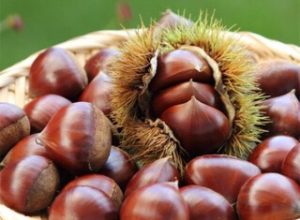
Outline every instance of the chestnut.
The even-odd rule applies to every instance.
[[[59,184],[59,177],[58,172],[52,161],[40,156],[33,155],[24,158],[19,161],[10,163],[6,165],[0,174],[0,196],[5,205],[21,213],[30,214],[36,213],[48,207],[52,200]]]
[[[298,142],[296,139],[290,136],[282,135],[277,135],[266,139],[259,144],[250,155],[249,157],[249,161],[254,164],[260,168],[262,172],[276,172],[280,173],[281,169],[282,163],[288,153]]]
[[[123,199],[123,194],[120,188],[114,180],[110,178],[103,175],[91,174],[88,175],[85,175],[78,178],[70,182],[64,187],[63,191],[66,191],[72,188],[80,186],[86,186],[97,189],[97,190],[101,191],[107,195],[114,203],[119,210],[119,208]]]
[[[49,158],[49,154],[47,150],[44,146],[37,143],[36,140],[38,134],[34,134],[24,138],[15,145],[6,155],[1,163],[2,166],[5,166],[6,164],[19,161],[21,159],[30,155],[37,155]]]
[[[210,83],[214,82],[212,72],[207,62],[203,58],[191,51],[186,50],[182,49],[177,49],[159,56],[158,61],[158,69],[156,74],[149,85],[152,92],[155,92],[159,90],[176,84],[182,82],[189,81],[191,78],[193,81],[200,82]]]
[[[49,121],[52,116],[61,108],[70,104],[72,103],[67,99],[61,96],[53,94],[48,94],[50,95],[46,95],[35,98],[24,106],[24,110],[29,119],[31,125],[32,131],[39,132],[43,130],[43,129]]]
[[[188,185],[190,184],[203,186],[211,189],[219,193],[225,197],[231,204],[236,202],[239,191],[242,186],[248,179],[261,173],[258,167],[251,163],[231,156],[225,155],[204,155],[195,158],[188,163],[186,167],[185,176],[185,181]]]
[[[293,179],[298,182],[299,186],[300,184],[300,143],[297,145],[292,149],[289,152],[285,158],[282,164],[282,168],[281,171],[284,175]]]
[[[105,115],[109,115],[111,111],[111,107],[110,98],[112,92],[113,86],[111,77],[104,73],[101,73],[95,77],[85,89],[79,98],[79,101],[83,101],[92,103],[93,104],[101,110]]]
[[[118,211],[115,205],[111,199],[103,192],[92,187],[84,186],[76,186],[63,191],[58,195],[51,206],[49,213],[49,220],[62,220],[77,219],[92,220],[97,219],[114,220],[118,220]]]
[[[213,86],[207,84],[195,82],[191,81],[184,82],[160,91],[160,92],[153,97],[151,105],[152,106],[152,110],[157,117],[158,117],[168,108],[172,106],[184,103],[190,100],[193,95],[196,99],[204,104],[211,106],[215,108],[221,108],[221,101],[219,96]]]
[[[109,177],[113,179],[121,188],[125,188],[128,182],[137,171],[137,166],[134,160],[130,158],[130,157],[126,152],[119,148],[112,145],[111,149],[110,154],[107,160],[100,170],[99,173]]]
[[[119,51],[115,48],[109,47],[111,48],[104,48],[102,49],[97,53],[91,57],[89,58],[84,67],[87,74],[87,75],[89,82],[92,81],[99,73],[103,74],[101,73],[109,74],[107,70],[108,67],[111,62],[111,59],[119,54]]]
[[[178,190],[173,186],[168,183],[157,183],[152,185],[151,185],[140,188],[128,195],[124,201],[121,208],[120,216],[120,220],[133,220],[137,219],[142,220],[147,220],[151,219],[160,220],[189,220],[189,213],[187,204],[185,203]]]
[[[190,220],[200,220],[198,219],[205,220],[217,219],[228,220],[236,220],[236,215],[234,210],[230,203],[220,194],[208,188],[200,186],[194,185],[190,185],[180,188],[180,193],[184,200],[188,205],[189,208]]]
[[[75,174],[97,171],[102,167],[108,158],[111,146],[111,129],[108,120],[98,108],[89,103],[83,102],[77,102],[62,108],[53,116],[39,136],[38,135],[38,140],[48,149],[52,159],[55,161],[68,171]]]
[[[30,133],[30,124],[28,118],[23,110],[16,106],[12,104],[0,102],[0,158],[6,154],[18,141],[24,137],[29,135]]]
[[[237,211],[239,216],[241,220],[253,220],[286,219],[295,219],[299,218],[300,214],[300,186],[293,180],[280,174],[274,173],[266,173],[254,177],[248,180],[242,187],[239,194],[237,202]]]
[[[294,89],[296,89],[296,93],[299,99],[300,97],[300,66],[290,61],[284,60],[267,60],[259,63],[257,70],[257,81],[260,87],[264,93],[272,97],[280,96],[285,94],[289,92]]]
[[[295,90],[292,91],[284,95],[268,99],[264,101],[266,115],[270,117],[272,122],[268,129],[272,135],[283,134],[293,136],[297,138],[300,136],[300,104],[295,94]]]
[[[144,186],[150,185],[155,183],[168,182],[179,180],[179,175],[178,171],[173,163],[170,158],[166,157],[166,158],[159,159],[141,168],[131,179],[128,184],[126,188],[125,195],[126,196],[130,194],[134,191]]]
[[[78,97],[87,84],[87,77],[85,72],[76,61],[76,60],[71,53],[61,48],[49,48],[40,54],[34,61],[31,66],[29,76],[29,97],[35,97],[48,94],[57,94],[72,100]]]
[[[216,153],[222,146],[226,142],[229,137],[230,131],[230,127],[229,120],[224,113],[214,108],[199,101],[193,96],[188,102],[181,104],[175,105],[167,109],[162,113],[160,117],[172,130],[180,142],[181,146],[186,149],[189,154],[194,157],[199,155],[211,153]]]

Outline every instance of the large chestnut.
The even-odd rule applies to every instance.
[[[285,94],[289,92],[294,89],[296,89],[296,93],[299,99],[300,97],[300,66],[290,61],[284,60],[267,60],[259,63],[257,70],[258,83],[263,92],[272,97],[280,96]]]
[[[185,203],[178,190],[173,186],[168,183],[158,183],[152,185],[146,186],[136,190],[136,191],[131,193],[125,200],[122,205],[120,215],[120,220],[147,220],[151,219],[160,220],[189,220],[189,213],[187,204]]]
[[[85,68],[87,75],[89,81],[92,81],[99,73],[103,74],[101,73],[109,74],[107,69],[110,63],[111,63],[111,59],[119,54],[119,51],[115,48],[104,48],[90,58],[89,59],[86,64],[85,67]]]
[[[111,199],[103,192],[95,188],[86,186],[77,186],[65,190],[58,195],[51,206],[49,213],[49,220],[68,220],[72,219],[77,220],[82,220],[80,219],[89,220],[101,219],[110,220],[118,220],[118,212],[117,208]]]
[[[7,103],[0,102],[0,158],[6,154],[19,140],[26,136],[30,134],[30,124],[28,118],[23,110],[16,106],[11,104]]]
[[[85,89],[79,98],[80,102],[81,101],[89,102],[93,104],[101,110],[102,110],[105,115],[109,115],[111,111],[111,107],[110,98],[112,92],[113,86],[111,77],[104,73],[101,73],[94,78]]]
[[[285,219],[287,220],[298,219],[300,216],[300,186],[293,180],[289,178],[279,174],[275,173],[266,173],[254,177],[248,180],[242,187],[238,197],[237,206],[237,211],[239,216],[241,220],[266,220],[275,219],[281,220]]]
[[[33,155],[24,158],[17,162],[13,162],[4,167],[0,174],[0,196],[5,205],[19,212],[27,214],[32,214],[40,211],[48,207],[52,200],[59,184],[59,177],[58,172],[53,163],[49,160],[40,156]]]
[[[128,184],[126,188],[125,195],[126,196],[130,194],[134,191],[141,187],[146,186],[157,183],[165,182],[169,182],[179,180],[179,175],[178,171],[175,166],[171,160],[171,159],[166,157],[166,158],[159,159],[145,166],[138,171],[131,179]]]
[[[290,136],[282,135],[278,135],[266,139],[259,144],[250,155],[249,157],[249,161],[254,164],[260,168],[262,172],[276,172],[280,173],[281,169],[282,163],[288,153],[298,142],[296,139]]]
[[[61,108],[70,104],[72,103],[67,99],[61,96],[53,94],[49,94],[49,95],[40,96],[40,97],[34,99],[28,103],[24,106],[24,110],[29,119],[32,129],[32,131],[39,132],[44,128],[49,121],[52,116]]]
[[[181,104],[175,105],[167,109],[161,114],[160,118],[171,128],[175,135],[179,140],[182,147],[185,148],[190,155],[194,156],[211,153],[215,153],[219,150],[229,137],[230,129],[229,121],[225,114],[217,109],[203,103],[199,101],[193,96],[188,102]]]
[[[120,188],[114,180],[110,178],[103,175],[91,174],[87,175],[85,175],[78,178],[74,180],[69,183],[64,187],[63,191],[66,191],[72,188],[80,186],[86,186],[97,189],[98,190],[103,192],[104,193],[113,201],[117,208],[119,208],[123,199],[123,194]]]
[[[272,122],[268,128],[271,134],[283,134],[293,136],[297,138],[300,136],[300,104],[295,94],[295,90],[292,91],[284,95],[268,99],[264,102],[266,115],[270,117]]]
[[[178,49],[164,54],[158,58],[158,68],[157,72],[155,76],[152,80],[150,84],[150,90],[154,92],[161,89],[183,82],[193,79],[193,81],[200,82],[212,83],[213,81],[212,71],[209,66],[207,62],[201,57],[191,51],[180,49]]]
[[[186,167],[185,176],[185,180],[187,184],[194,184],[206,187],[211,189],[219,193],[225,197],[230,203],[236,202],[239,191],[243,184],[250,178],[261,173],[258,167],[251,163],[237,158],[226,155],[204,155],[195,158],[188,163]]]
[[[300,183],[300,143],[297,145],[292,149],[290,151],[285,158],[282,164],[282,168],[281,171],[284,175],[293,179],[298,182],[299,185]]]
[[[116,182],[121,188],[125,188],[128,182],[136,172],[137,170],[137,166],[134,160],[130,158],[130,157],[126,152],[121,149],[117,147],[112,146],[109,157],[105,163],[100,170],[99,173],[109,177],[116,181]]]
[[[6,155],[1,163],[2,167],[9,163],[16,162],[21,159],[27,156],[32,155],[36,155],[43,156],[47,158],[49,158],[49,154],[46,148],[42,145],[38,144],[36,139],[38,135],[39,134],[34,134],[24,138],[15,145]]]
[[[71,53],[61,48],[50,48],[41,53],[34,61],[30,68],[29,79],[29,97],[35,97],[47,94],[57,94],[65,97],[69,99],[76,99],[85,87],[87,83],[87,77],[85,72],[81,66],[76,62],[76,60]]]
[[[111,129],[108,120],[102,112],[96,107],[89,103],[83,102],[78,102],[62,108],[53,116],[45,128],[40,134],[38,138],[41,143],[46,146],[54,160],[64,168],[73,173],[83,173],[97,171],[102,167],[108,158],[111,146]]]
[[[236,215],[234,210],[230,203],[220,194],[208,188],[200,186],[194,185],[191,185],[180,188],[180,193],[184,200],[188,205],[189,208],[190,220],[212,220],[210,219],[234,220],[236,219]]]

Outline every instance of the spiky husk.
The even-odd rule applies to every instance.
[[[232,129],[232,134],[224,147],[223,152],[242,158],[246,158],[258,141],[261,134],[263,132],[262,127],[267,119],[261,114],[261,104],[264,97],[258,88],[255,82],[254,69],[255,66],[252,59],[247,56],[247,51],[234,39],[229,38],[224,34],[226,29],[219,22],[214,19],[208,19],[208,16],[200,16],[200,19],[194,24],[190,26],[178,26],[174,29],[166,29],[161,35],[160,39],[152,39],[153,28],[146,29],[144,28],[139,31],[121,47],[122,54],[112,67],[111,72],[113,77],[115,88],[112,97],[112,105],[113,111],[112,116],[116,124],[121,130],[121,146],[137,159],[143,164],[148,163],[156,159],[166,156],[172,157],[179,168],[183,171],[184,160],[186,155],[179,142],[164,123],[151,121],[140,109],[139,105],[139,101],[148,85],[144,81],[145,76],[151,75],[151,68],[150,61],[157,50],[161,53],[179,48],[183,45],[187,45],[200,47],[213,59],[218,63],[220,71],[223,73],[223,81],[225,88],[236,111]]]

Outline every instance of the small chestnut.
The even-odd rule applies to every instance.
[[[116,181],[116,182],[121,188],[125,188],[128,182],[137,171],[137,166],[134,160],[132,160],[128,154],[120,148],[112,146],[111,149],[109,157],[105,163],[100,170],[99,173],[109,177]]]
[[[47,150],[44,146],[37,143],[36,140],[38,134],[35,134],[28,136],[19,141],[6,155],[1,163],[2,167],[9,163],[16,162],[21,159],[27,156],[32,155],[37,155],[49,158],[49,154]]]
[[[295,180],[300,186],[300,143],[297,145],[292,149],[290,151],[285,158],[282,164],[282,168],[281,170],[282,174]]]
[[[230,128],[229,119],[225,115],[225,114],[217,109],[203,103],[199,101],[193,96],[188,102],[172,106],[163,112],[160,117],[172,130],[180,142],[181,146],[186,149],[188,153],[192,156],[196,156],[204,154],[212,153],[216,153],[222,146],[228,138],[230,133]]]
[[[19,161],[7,164],[0,173],[0,196],[5,205],[21,213],[30,214],[36,213],[48,207],[52,200],[59,184],[59,174],[52,161],[40,156],[33,155],[24,158]]]
[[[72,219],[77,220],[82,220],[80,219],[89,220],[101,219],[110,220],[118,220],[118,211],[115,205],[111,199],[103,192],[95,188],[86,186],[76,186],[63,191],[58,195],[51,206],[49,213],[49,220],[68,220]]]
[[[191,185],[180,188],[180,193],[186,203],[188,204],[189,208],[190,220],[212,220],[210,219],[234,220],[236,219],[236,215],[234,210],[230,203],[220,194],[208,188],[200,186],[194,185]]]
[[[29,135],[30,133],[30,124],[28,118],[25,113],[22,109],[14,105],[7,103],[0,102],[0,158],[6,154],[16,143],[24,137]]]
[[[123,199],[123,194],[120,188],[116,182],[112,179],[103,175],[91,174],[87,175],[85,175],[78,178],[70,182],[64,187],[63,191],[66,191],[72,188],[80,186],[86,186],[97,189],[97,190],[101,191],[107,195],[114,203],[119,210],[119,208]]]
[[[149,85],[152,92],[155,92],[162,89],[176,84],[182,82],[188,81],[191,79],[194,81],[198,82],[213,83],[213,78],[212,71],[209,66],[207,62],[201,57],[191,51],[181,49],[177,49],[159,56],[158,61],[158,69],[156,74]]]
[[[173,186],[168,183],[155,183],[157,184],[150,185],[140,188],[128,195],[125,199],[122,205],[120,215],[120,220],[147,220],[151,219],[160,220],[189,220],[189,213],[187,204],[185,203],[178,190]]]
[[[111,48],[104,48],[90,58],[89,59],[86,63],[85,68],[89,82],[92,81],[99,73],[103,74],[101,73],[110,74],[107,72],[107,68],[111,62],[111,59],[119,54],[119,51],[115,48],[109,47]]]
[[[276,219],[280,220],[287,219],[298,219],[300,215],[300,186],[293,180],[280,174],[274,173],[265,173],[251,178],[243,185],[240,191],[237,202],[237,211],[239,216],[241,220],[265,220]]]
[[[83,102],[77,102],[62,108],[54,115],[43,130],[38,137],[38,140],[48,149],[52,159],[55,161],[68,171],[75,174],[97,171],[102,167],[108,158],[111,146],[111,129],[108,120],[102,112],[96,107],[89,103]]]
[[[205,155],[197,157],[192,160],[187,164],[185,174],[185,180],[188,185],[190,184],[203,186],[211,189],[219,193],[225,197],[230,203],[235,203],[240,189],[245,182],[251,177],[255,176],[261,173],[258,167],[251,163],[231,156],[225,155],[219,155]]]
[[[268,99],[264,101],[266,115],[270,117],[272,122],[269,126],[268,129],[272,135],[279,134],[283,134],[292,136],[298,138],[300,135],[300,104],[295,94],[295,90],[292,91],[284,95]]]
[[[101,110],[105,115],[109,115],[111,111],[111,106],[110,99],[113,87],[112,81],[111,77],[104,73],[101,73],[94,78],[85,89],[79,98],[79,101],[83,101],[92,103],[93,104]]]
[[[175,166],[171,160],[171,159],[166,157],[166,158],[159,159],[141,168],[131,179],[127,185],[125,193],[125,197],[126,196],[130,194],[139,188],[153,184],[157,183],[166,182],[176,181],[180,179],[178,171]]]
[[[250,155],[249,157],[249,161],[254,164],[260,168],[262,172],[276,172],[280,173],[281,171],[282,163],[288,153],[298,142],[296,139],[290,136],[282,135],[278,135],[266,139],[259,144]]]
[[[84,70],[76,61],[76,60],[71,53],[61,48],[49,48],[43,52],[36,58],[31,66],[29,76],[29,97],[35,97],[48,94],[56,94],[60,95],[69,99],[76,99],[85,87],[87,83],[87,78],[86,74]]]
[[[46,95],[35,98],[24,106],[24,110],[29,119],[31,126],[32,130],[36,132],[40,132],[46,125],[49,121],[52,116],[61,108],[70,104],[72,103],[67,99],[61,96],[53,94],[48,94],[50,95]]]

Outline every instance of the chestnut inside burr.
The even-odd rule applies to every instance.
[[[181,146],[186,149],[190,156],[194,156],[204,154],[217,152],[225,143],[230,133],[230,123],[228,118],[225,113],[224,106],[218,93],[214,87],[214,82],[213,71],[205,59],[191,51],[184,49],[177,49],[162,55],[158,59],[158,65],[156,74],[149,86],[152,95],[152,99],[150,105],[152,117],[159,118],[167,124],[179,141]]]

